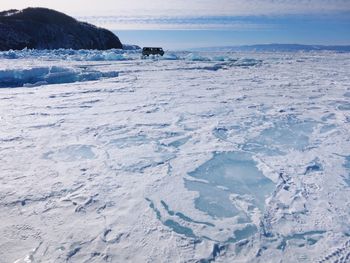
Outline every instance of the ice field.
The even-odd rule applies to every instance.
[[[269,262],[350,262],[350,53],[314,52],[302,53],[167,52],[163,58],[141,59],[139,51],[80,51],[66,50],[44,51],[23,50],[19,51],[0,52],[0,236],[0,262]]]

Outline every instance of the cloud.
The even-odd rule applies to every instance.
[[[176,1],[171,1],[171,4],[167,4],[165,9],[169,10],[169,13],[182,12],[182,14],[189,12],[195,12],[196,14],[211,15],[228,15],[235,16],[258,15],[278,15],[301,14],[306,14],[329,13],[350,11],[350,0],[214,0],[196,0],[192,1],[180,0]],[[154,1],[156,9],[157,3],[164,2],[164,1]]]
[[[217,15],[242,16],[259,15],[282,15],[305,14],[323,14],[343,12],[350,12],[350,0],[151,0],[130,0],[126,1],[120,0],[62,0],[58,1],[46,0],[1,0],[0,5],[0,9],[5,9],[16,8],[20,9],[29,6],[42,6],[60,10],[73,15],[113,15],[117,16],[124,15],[133,15],[137,16],[146,15],[155,16],[166,15],[170,16]]]
[[[115,16],[83,16],[78,18],[79,20],[88,22],[93,24],[99,26],[113,30],[126,30],[130,29],[145,30],[150,30],[154,29],[161,30],[225,30],[246,31],[260,29],[272,29],[274,25],[269,25],[262,23],[258,23],[245,19],[241,19],[233,17],[219,17],[221,16],[199,17],[162,17],[164,16],[157,17],[153,16],[139,17],[121,16],[123,17]]]

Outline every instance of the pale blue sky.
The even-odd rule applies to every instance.
[[[160,45],[172,48],[180,48],[200,46],[215,46],[266,43],[287,43],[341,45],[350,44],[350,0],[125,0],[0,0],[0,11],[14,8],[21,9],[30,6],[39,6],[51,8],[64,12],[77,18],[112,30],[121,38],[122,42],[142,45]]]

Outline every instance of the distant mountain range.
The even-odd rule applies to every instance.
[[[260,44],[258,45],[253,45],[233,46],[215,47],[197,48],[194,50],[201,51],[246,51],[269,52],[274,52],[279,51],[284,52],[309,51],[325,51],[346,52],[350,52],[350,45],[313,45],[291,44]]]

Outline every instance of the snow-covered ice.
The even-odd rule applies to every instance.
[[[350,54],[326,52],[291,53],[169,52],[162,58],[141,59],[139,50],[84,51],[64,50],[45,51],[24,50],[0,52],[0,183],[0,262],[276,262],[349,262],[350,255]]]

